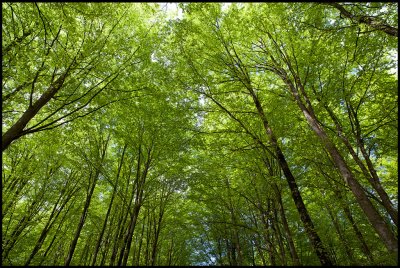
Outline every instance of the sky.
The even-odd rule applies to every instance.
[[[171,19],[175,19],[177,18],[181,19],[183,16],[182,10],[178,7],[178,3],[168,3],[162,2],[160,3],[159,4],[161,9],[162,9],[166,10],[167,14]]]
[[[173,3],[161,2],[160,4],[159,2],[161,10],[162,9],[165,9],[167,13],[170,17],[171,19],[175,19],[177,18],[181,19],[183,15],[182,10],[178,7],[178,3]],[[222,8],[223,11],[227,9],[231,4],[232,3],[223,3]]]

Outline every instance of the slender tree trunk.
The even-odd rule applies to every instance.
[[[34,248],[24,266],[28,266],[42,246],[49,232],[62,211],[66,205],[71,199],[72,198],[74,193],[75,193],[75,189],[74,188],[69,191],[67,191],[68,186],[70,181],[74,178],[74,174],[75,173],[71,172],[68,179],[61,192],[62,193],[59,197],[54,205],[51,213],[46,223],[45,227],[44,227],[38,240],[36,243]],[[57,210],[57,208],[63,197],[64,192],[66,196],[61,205]]]
[[[38,266],[42,266],[43,262],[45,261],[46,257],[51,251],[53,249],[53,245],[57,237],[58,236],[65,221],[65,219],[68,215],[69,210],[72,208],[76,199],[74,199],[68,207],[65,212],[63,216],[60,220],[57,228],[51,242],[50,243],[44,253]],[[73,194],[76,192],[74,191],[71,193],[73,197]]]
[[[295,179],[279,146],[276,138],[269,125],[259,101],[251,87],[250,83],[243,81],[253,98],[259,115],[263,123],[265,131],[273,146],[280,168],[282,169],[289,187],[294,202],[311,243],[322,265],[333,265],[328,253],[323,245],[321,240],[315,230],[314,225],[303,202],[302,198]],[[239,120],[228,110],[209,94],[205,94],[213,101],[233,119],[239,123],[247,133],[251,135],[263,148],[265,148],[264,144],[247,129],[240,120]]]
[[[141,248],[142,250],[143,239],[145,227],[145,221],[143,220],[141,232],[139,244],[138,252],[136,260],[136,266],[140,266]]]
[[[13,230],[9,238],[3,238],[1,252],[2,250],[2,258],[3,260],[7,258],[9,253],[14,247],[20,236],[35,216],[40,208],[44,192],[42,191],[37,197],[37,199],[35,200],[30,204],[28,209],[26,213],[19,221]]]
[[[86,198],[84,208],[81,215],[80,220],[78,225],[73,239],[70,245],[70,248],[67,256],[64,263],[65,266],[69,266],[73,257],[77,242],[80,236],[81,231],[85,222],[93,193],[96,185],[97,183],[97,178],[100,172],[96,172],[94,180],[90,188],[90,190]]]
[[[174,263],[172,263],[173,251],[173,247],[174,249],[173,245],[174,245],[173,241],[173,237],[172,236],[171,241],[168,253],[168,266],[170,266]]]
[[[97,184],[97,181],[100,175],[100,167],[96,167],[95,176],[94,174],[93,182],[91,183],[89,192],[87,194],[83,211],[82,212],[79,223],[76,230],[74,237],[70,245],[70,248],[64,264],[65,266],[69,266],[72,260],[73,256],[80,234],[85,222],[91,201],[92,196],[95,188]],[[110,135],[108,135],[108,137],[101,152],[100,165],[103,163],[108,145],[109,139],[110,139]],[[91,172],[89,179],[92,175],[92,170]]]
[[[128,213],[124,212],[123,209],[120,211],[120,215],[117,226],[113,243],[113,250],[110,259],[110,266],[114,266],[114,263],[117,257],[119,249],[120,243],[123,237],[124,229],[125,224],[128,217]],[[128,206],[128,211],[130,210],[130,206]]]
[[[54,206],[50,216],[47,221],[44,228],[43,229],[38,240],[35,245],[35,246],[30,255],[28,259],[25,263],[25,266],[28,266],[34,257],[40,249],[42,246],[47,236],[47,235],[58,216],[66,203],[65,202],[60,209],[56,214],[56,209],[61,199],[62,195],[58,198],[58,199]]]
[[[2,151],[6,150],[11,143],[22,136],[28,134],[24,132],[24,129],[31,119],[36,116],[36,114],[40,111],[42,107],[48,103],[61,88],[70,71],[70,68],[75,65],[75,58],[71,64],[59,78],[50,85],[48,89],[44,92],[36,102],[29,106],[27,110],[23,114],[16,123],[7,130],[2,137]]]
[[[387,248],[391,252],[397,254],[398,250],[398,246],[396,238],[384,220],[375,208],[365,193],[363,188],[355,178],[341,155],[336,147],[319,124],[312,109],[311,103],[305,93],[297,76],[296,76],[296,84],[301,88],[302,96],[308,104],[309,108],[305,106],[300,98],[300,95],[296,88],[283,69],[280,69],[279,73],[278,73],[289,88],[299,107],[303,113],[308,123],[325,147],[339,171],[346,184],[348,184],[361,208]]]
[[[341,230],[338,222],[329,206],[330,205],[325,205],[331,220],[340,239],[345,249],[345,252],[347,256],[350,263],[348,263],[352,266],[356,265],[352,251],[353,250],[349,247],[348,242],[345,236],[342,232]]]
[[[259,242],[259,239],[261,239],[261,238],[257,238],[254,240],[255,244],[256,247],[262,262],[263,267],[264,266],[267,266],[267,262],[266,262],[264,254]]]
[[[157,223],[155,221],[154,232],[154,238],[152,250],[151,261],[151,266],[155,266],[155,262],[157,254],[158,242],[161,229],[161,226],[165,209],[165,207],[167,200],[164,200],[161,196],[159,212]],[[168,197],[167,195],[166,199]]]
[[[110,214],[115,196],[117,188],[121,170],[124,159],[125,152],[127,147],[126,143],[123,149],[121,159],[119,164],[115,183],[113,189],[112,195],[111,198],[108,208],[99,237],[97,241],[93,258],[92,265],[93,267],[96,263],[97,255],[99,251],[102,240],[105,230],[107,226],[108,218]]]
[[[361,131],[359,123],[357,118],[355,115],[355,119],[357,144],[367,164],[368,169],[373,179],[369,179],[374,189],[376,190],[382,201],[383,205],[389,214],[396,226],[398,226],[398,210],[396,210],[388,195],[382,186],[379,178],[370,158],[369,154],[366,152],[365,147],[363,140],[361,136]]]
[[[259,255],[262,261],[262,265],[265,266],[267,265],[263,251],[263,250],[260,245],[261,238],[257,231],[256,235],[255,233],[253,239],[253,240]],[[253,223],[256,229],[258,230],[258,224],[257,222],[258,220],[256,216],[253,212],[251,212],[251,216],[252,216]]]
[[[389,214],[396,226],[398,226],[398,211],[394,207],[388,195],[381,185],[380,180],[369,156],[365,149],[363,141],[361,137],[361,131],[356,114],[351,107],[350,111],[355,121],[356,130],[354,134],[356,138],[357,142],[357,146],[360,150],[367,164],[368,170],[367,169],[362,161],[354,150],[348,139],[343,132],[342,126],[337,118],[331,109],[325,104],[324,105],[325,109],[328,113],[335,124],[337,132],[337,136],[341,139],[349,151],[353,158],[360,168],[365,177],[367,178],[371,185],[376,191],[380,197],[382,202],[383,206]],[[318,101],[322,101],[319,98]]]
[[[274,200],[273,207],[273,211],[274,219],[272,225],[272,229],[274,230],[275,236],[277,239],[280,250],[281,261],[281,265],[286,266],[287,266],[287,263],[285,251],[285,247],[284,247],[282,234],[279,226],[278,217],[278,210],[276,207],[276,203]]]
[[[143,199],[143,193],[146,179],[149,168],[150,168],[152,147],[147,150],[147,160],[142,174],[140,176],[140,168],[138,168],[137,173],[137,181],[135,202],[129,228],[124,240],[125,241],[124,245],[124,250],[120,251],[123,256],[122,266],[126,266],[127,262],[132,241],[134,231],[139,214],[142,205]],[[141,154],[141,144],[139,147],[139,158]],[[138,167],[140,167],[140,157],[138,160]],[[121,255],[120,258],[121,260]]]
[[[273,245],[272,238],[270,232],[270,226],[269,221],[271,221],[270,214],[270,208],[271,210],[270,203],[270,199],[267,199],[268,208],[266,210],[261,204],[260,202],[259,207],[259,208],[261,216],[261,220],[263,224],[264,228],[264,235],[266,243],[267,251],[269,252],[270,262],[271,266],[276,266],[276,262],[275,253]]]
[[[349,207],[347,203],[343,201],[343,197],[340,191],[341,190],[336,189],[335,192],[339,199],[343,210],[353,229],[361,245],[361,249],[365,255],[366,255],[370,262],[374,262],[373,256],[367,244],[352,215]]]
[[[100,261],[100,266],[105,266],[105,264],[106,258],[111,248],[111,237],[113,233],[112,231],[114,227],[115,217],[116,219],[116,213],[113,213],[112,217],[111,218],[105,242],[104,249],[102,252],[101,263]]]
[[[266,132],[275,150],[279,165],[280,165],[287,180],[292,196],[301,219],[304,225],[306,231],[317,255],[322,265],[333,265],[332,261],[321,240],[315,229],[314,225],[305,206],[296,182],[295,178],[291,172],[287,162],[279,146],[276,138],[269,125],[262,107],[259,101],[254,92],[249,84],[247,84],[247,88],[251,95],[260,117],[261,118]]]
[[[293,263],[294,266],[300,266],[300,260],[297,253],[291,233],[287,220],[285,215],[284,210],[281,193],[277,185],[273,183],[273,188],[276,195],[276,199],[278,203],[278,209],[280,213],[282,221],[283,226],[286,234],[286,236],[288,243],[291,256]]]

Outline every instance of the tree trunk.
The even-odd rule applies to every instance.
[[[53,97],[61,88],[65,80],[69,73],[70,69],[75,63],[75,58],[71,64],[63,74],[55,81],[48,88],[32,106],[31,104],[28,108],[19,119],[16,123],[7,130],[2,137],[2,151],[6,150],[11,143],[22,136],[28,134],[23,131],[26,126],[35,115],[39,112],[41,108],[49,102]]]
[[[54,205],[51,213],[46,223],[45,227],[44,227],[38,240],[28,259],[25,264],[27,267],[30,263],[42,246],[49,232],[60,214],[66,205],[71,199],[74,193],[75,193],[75,189],[73,188],[69,191],[67,191],[68,185],[72,178],[73,180],[74,178],[74,174],[75,173],[71,172],[69,177],[61,192],[61,194]],[[57,207],[61,201],[63,197],[63,193],[67,194],[66,195],[65,199],[63,200],[61,205],[59,209],[57,209]]]
[[[95,187],[97,183],[97,179],[99,175],[99,172],[96,172],[94,180],[92,184],[89,192],[86,198],[84,208],[81,215],[80,220],[78,225],[73,239],[70,245],[70,248],[67,256],[64,263],[65,266],[69,266],[71,262],[76,246],[78,240],[82,229],[86,219],[91,200]]]
[[[140,158],[141,154],[141,143],[139,146],[138,167],[137,172],[137,179],[135,203],[131,217],[129,228],[125,236],[123,250],[121,251],[120,260],[123,255],[122,266],[126,266],[127,262],[132,241],[134,231],[139,214],[142,205],[143,199],[143,195],[144,187],[148,171],[150,167],[151,159],[151,154],[152,148],[149,148],[147,152],[147,160],[142,174],[140,174],[140,167],[141,163]],[[118,264],[121,265],[121,262]]]
[[[361,152],[367,164],[368,170],[367,169],[362,161],[354,150],[348,139],[343,132],[342,127],[339,121],[330,108],[325,104],[324,105],[325,109],[328,113],[335,124],[337,130],[336,134],[343,142],[349,151],[353,158],[360,168],[365,177],[367,178],[371,185],[376,191],[380,197],[382,202],[383,206],[389,214],[396,226],[398,226],[398,211],[394,207],[388,195],[381,185],[380,180],[370,158],[365,149],[363,141],[361,137],[361,130],[359,125],[357,116],[350,104],[350,111],[355,121],[356,130],[354,134],[357,141],[357,145]],[[317,100],[320,101],[320,99]]]
[[[86,219],[92,196],[98,180],[100,173],[100,167],[96,167],[95,175],[94,176],[93,181],[91,184],[89,192],[87,194],[83,211],[82,212],[79,223],[76,230],[74,237],[70,245],[70,248],[64,264],[65,266],[69,266],[72,260],[75,249],[82,229],[84,225]],[[108,137],[101,152],[100,164],[101,166],[104,160],[107,148],[109,139],[110,139],[110,135],[108,135]],[[90,178],[92,174],[92,170],[91,173],[89,177]]]
[[[348,242],[345,235],[343,234],[341,230],[338,222],[330,208],[329,205],[325,205],[331,220],[340,239],[345,249],[345,252],[347,256],[350,263],[348,263],[352,266],[356,265],[352,251],[353,250],[349,247]]]
[[[276,199],[278,203],[278,210],[279,210],[286,236],[288,243],[291,256],[293,263],[294,266],[300,266],[300,260],[297,253],[289,227],[284,211],[284,210],[281,193],[277,185],[274,182],[273,187],[274,191],[276,195]]]
[[[107,225],[108,219],[109,216],[112,208],[118,184],[118,182],[122,166],[124,159],[124,155],[127,147],[126,143],[123,149],[121,159],[118,168],[116,180],[114,185],[112,194],[110,202],[108,208],[99,237],[96,245],[94,254],[92,262],[92,266],[95,266],[98,252],[99,252],[101,242]]]
[[[299,107],[303,113],[308,123],[325,147],[339,171],[346,184],[348,184],[357,201],[372,225],[389,251],[397,254],[398,248],[397,240],[393,233],[368,198],[359,182],[355,178],[341,155],[336,147],[319,124],[312,109],[312,107],[308,98],[305,94],[304,90],[298,78],[296,80],[296,84],[301,88],[302,96],[308,104],[309,108],[304,105],[296,88],[283,69],[280,69],[279,75],[289,88]]]
[[[259,115],[263,123],[266,132],[275,150],[278,162],[287,180],[295,204],[310,240],[317,255],[322,265],[333,265],[333,264],[319,236],[316,231],[313,223],[305,206],[296,182],[295,178],[291,172],[287,162],[279,146],[276,138],[269,125],[262,107],[259,101],[254,92],[249,84],[247,84],[247,88],[253,99],[255,105],[257,109]]]

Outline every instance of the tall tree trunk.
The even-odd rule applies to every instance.
[[[337,136],[341,139],[366,178],[367,178],[371,185],[376,191],[381,199],[383,206],[389,214],[396,226],[398,226],[398,212],[393,205],[388,195],[381,185],[380,180],[369,156],[365,149],[364,143],[361,137],[361,130],[358,121],[357,115],[349,102],[349,117],[352,122],[354,119],[355,130],[354,135],[357,141],[357,146],[360,150],[367,164],[368,170],[367,169],[362,161],[354,150],[348,139],[344,133],[341,125],[338,119],[333,112],[328,106],[327,104],[323,104],[330,117],[333,121],[335,123]],[[319,98],[316,99],[321,102]]]
[[[284,247],[282,234],[279,226],[278,217],[278,209],[276,206],[276,202],[274,199],[273,206],[273,215],[274,215],[273,219],[272,228],[275,234],[276,239],[277,239],[280,250],[281,261],[281,265],[286,266],[287,266],[287,263],[285,251],[285,247]]]
[[[73,256],[80,234],[85,222],[93,193],[97,183],[100,173],[100,167],[102,164],[104,160],[110,137],[110,135],[108,135],[108,137],[101,151],[100,166],[96,165],[95,169],[96,169],[92,183],[91,183],[89,192],[87,194],[83,211],[82,212],[79,223],[76,230],[74,237],[70,245],[70,248],[67,256],[64,263],[65,266],[69,266],[72,260]],[[92,169],[89,177],[89,179],[92,175]]]
[[[125,224],[129,214],[123,211],[125,210],[121,209],[119,218],[115,234],[113,244],[113,248],[112,253],[110,259],[110,266],[114,266],[114,262],[115,262],[117,257],[120,245],[120,241],[122,240],[124,231]],[[130,210],[130,206],[128,206],[128,211]]]
[[[297,185],[295,178],[291,172],[287,162],[279,146],[276,138],[271,128],[270,127],[260,102],[249,84],[247,84],[247,88],[253,99],[255,105],[257,109],[259,115],[263,123],[266,132],[275,150],[278,162],[287,180],[292,196],[301,219],[304,225],[306,231],[317,255],[322,265],[333,265],[332,261],[321,240],[315,229],[314,225],[312,221],[306,208]]]
[[[272,266],[276,266],[276,260],[275,255],[276,251],[274,251],[274,247],[270,230],[271,224],[269,223],[271,220],[271,208],[270,203],[271,203],[270,199],[267,199],[267,209],[264,208],[260,202],[259,205],[259,209],[261,216],[261,220],[263,224],[264,228],[264,235],[266,243],[267,251],[269,252],[270,264]]]
[[[67,191],[68,186],[70,181],[74,178],[74,174],[75,173],[71,172],[68,179],[61,192],[62,193],[59,197],[54,205],[51,213],[47,221],[45,226],[42,231],[38,240],[28,259],[25,263],[25,266],[28,266],[42,246],[49,232],[60,214],[66,205],[70,200],[73,196],[77,189],[73,188],[69,191]],[[63,200],[62,201],[63,195],[64,192],[66,195],[65,199]],[[60,207],[57,209],[58,206],[60,202],[62,202]]]
[[[273,187],[274,191],[276,195],[276,199],[278,203],[278,210],[279,210],[286,236],[288,243],[291,256],[293,263],[294,266],[300,266],[300,260],[297,253],[291,233],[284,211],[284,210],[281,193],[277,185],[274,182]]]
[[[352,249],[349,247],[347,239],[345,235],[343,234],[338,222],[331,209],[329,205],[325,204],[325,206],[328,212],[328,214],[332,222],[339,237],[341,242],[343,245],[345,249],[345,252],[347,256],[350,263],[348,263],[352,266],[356,265],[353,254]]]
[[[141,166],[140,155],[142,154],[141,149],[141,143],[139,146],[139,153],[138,164],[136,184],[136,191],[135,202],[133,210],[129,227],[125,236],[123,250],[121,251],[120,260],[122,255],[123,257],[122,262],[122,266],[126,266],[129,254],[133,236],[136,224],[142,204],[143,200],[143,193],[146,179],[149,168],[150,168],[152,147],[147,150],[147,158],[143,172],[140,175],[140,164]],[[118,263],[121,265],[121,262]]]
[[[314,225],[303,202],[302,198],[295,179],[281,150],[274,134],[269,126],[260,103],[254,92],[251,88],[250,83],[243,82],[252,93],[253,101],[255,102],[259,116],[262,120],[265,131],[273,146],[279,165],[283,171],[293,199],[307,234],[314,249],[322,265],[333,265],[333,264],[319,236],[315,230]],[[264,144],[247,129],[240,120],[239,120],[228,110],[225,107],[209,94],[204,94],[208,97],[230,116],[233,119],[239,123],[247,133],[253,137],[263,148],[265,148]]]
[[[114,185],[112,194],[110,202],[108,208],[99,237],[97,241],[93,258],[92,263],[93,267],[96,263],[97,255],[99,251],[103,236],[107,225],[108,219],[109,216],[113,205],[113,203],[117,189],[119,179],[122,166],[124,159],[125,152],[127,147],[126,143],[123,148],[121,159],[119,164],[115,183]]]
[[[113,266],[118,254],[119,250],[123,250],[123,245],[121,245],[124,235],[124,233],[129,214],[133,200],[135,188],[133,188],[132,193],[130,196],[130,199],[126,209],[125,208],[125,203],[127,202],[123,202],[122,207],[122,209],[120,209],[120,214],[115,234],[113,244],[113,248],[112,253],[110,259],[110,266]],[[126,175],[126,181],[125,196],[128,196],[129,188],[131,177],[131,173],[130,171],[133,167],[135,160],[134,156],[133,158],[132,156],[128,170],[127,168],[128,171]],[[133,187],[135,187],[135,183],[133,183]],[[120,261],[118,258],[118,262],[120,263]],[[127,211],[128,213],[125,212]]]
[[[367,244],[352,215],[348,203],[343,200],[343,197],[340,190],[336,188],[335,193],[338,198],[339,198],[342,208],[354,231],[361,245],[361,249],[365,255],[366,255],[370,262],[374,262],[373,256]]]
[[[346,184],[348,184],[357,201],[367,217],[369,221],[374,228],[389,251],[397,255],[398,249],[397,239],[381,216],[368,198],[364,190],[360,184],[356,179],[350,170],[345,161],[334,144],[327,135],[317,120],[312,108],[311,104],[298,77],[293,70],[292,73],[295,76],[296,84],[300,89],[302,94],[300,94],[297,89],[287,75],[285,69],[284,71],[281,67],[277,72],[288,87],[297,104],[303,113],[308,123],[327,150]],[[300,96],[305,100],[308,105],[308,109],[303,103]],[[290,63],[287,63],[291,69]]]
[[[136,266],[140,266],[140,262],[141,252],[143,241],[145,226],[145,221],[143,220],[141,232],[139,243],[138,252],[136,260]]]
[[[355,134],[357,141],[357,145],[361,152],[367,164],[368,169],[372,177],[372,180],[369,176],[368,178],[370,182],[373,187],[377,192],[381,199],[384,207],[388,212],[394,223],[398,226],[398,210],[396,210],[388,195],[382,186],[379,178],[372,162],[369,155],[366,151],[363,139],[361,136],[361,130],[358,118],[357,119],[357,114],[354,110],[350,105],[355,122]]]
[[[80,236],[81,231],[85,222],[93,193],[96,185],[97,183],[97,177],[99,176],[99,172],[96,172],[94,179],[91,186],[90,187],[89,193],[88,193],[85,201],[84,208],[81,214],[80,220],[76,230],[75,233],[74,237],[70,245],[70,248],[67,256],[64,263],[65,266],[69,266],[73,257],[77,242]]]
[[[151,266],[155,266],[155,262],[157,254],[158,245],[159,237],[161,229],[162,222],[164,214],[167,201],[168,201],[169,194],[168,191],[164,197],[164,193],[162,190],[161,194],[159,210],[157,221],[157,222],[154,223],[154,238],[152,250],[151,261]]]

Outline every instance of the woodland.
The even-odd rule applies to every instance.
[[[251,3],[52,3],[4,2],[2,9],[2,266],[184,266],[292,266],[369,265],[398,266],[398,64],[398,7],[397,2]]]

